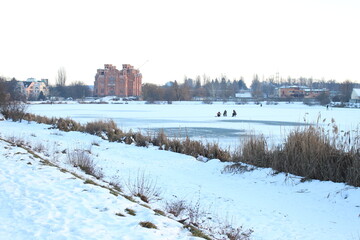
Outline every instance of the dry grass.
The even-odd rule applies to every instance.
[[[129,191],[132,195],[138,197],[143,201],[147,203],[155,199],[158,199],[160,195],[160,190],[157,186],[156,182],[151,176],[147,175],[143,172],[138,171],[136,177],[134,178],[129,177],[128,180],[125,184]]]
[[[230,225],[228,225],[223,227],[221,234],[227,236],[229,240],[249,240],[251,239],[251,235],[253,232],[253,230],[252,229],[244,230],[242,226],[240,227],[235,228]]]
[[[117,127],[116,123],[112,120],[97,120],[95,121],[86,123],[83,131],[93,135],[96,135],[102,138],[113,142],[114,141],[119,141],[124,137],[124,133]]]
[[[136,216],[136,211],[132,209],[128,208],[126,208],[125,211],[127,214],[134,216]]]
[[[185,201],[183,200],[178,200],[176,201],[166,202],[165,211],[175,216],[176,217],[178,217],[187,209],[187,205]]]
[[[321,127],[317,125],[297,129],[291,132],[288,135],[283,146],[271,149],[268,148],[266,140],[262,137],[251,137],[243,144],[241,149],[234,155],[234,161],[248,163],[260,167],[270,167],[277,171],[289,173],[301,176],[308,179],[328,180],[336,182],[343,182],[355,186],[360,186],[360,159],[358,135],[350,135],[350,133],[344,133],[340,135],[336,132],[337,128],[334,124],[332,132],[326,131]]]
[[[103,174],[101,170],[97,168],[95,163],[87,151],[80,149],[76,149],[72,151],[67,150],[67,154],[68,162],[75,167],[78,167],[87,174],[91,175],[99,179],[103,177]]]
[[[157,226],[154,224],[148,221],[144,221],[146,222],[140,222],[139,225],[145,228],[156,229],[157,229]]]

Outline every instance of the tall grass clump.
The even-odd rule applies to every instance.
[[[90,134],[98,136],[102,138],[113,142],[114,141],[119,141],[124,137],[124,133],[118,128],[116,124],[113,120],[109,119],[110,120],[97,120],[90,122],[86,123],[84,127],[84,131]]]
[[[267,142],[263,135],[258,136],[254,135],[250,135],[250,136],[244,139],[241,144],[237,151],[232,155],[232,161],[236,162],[240,162],[247,163],[260,167],[269,167],[270,162],[270,154],[268,149]]]
[[[340,134],[336,131],[337,127],[333,127],[333,132],[325,131],[324,128],[317,126],[309,126],[302,130],[296,130],[289,134],[282,150],[279,155],[280,159],[284,159],[280,163],[275,161],[276,165],[274,168],[280,171],[288,172],[308,178],[323,180],[329,180],[337,182],[345,182],[352,185],[360,186],[358,166],[359,166],[360,156],[358,150],[354,150],[360,146],[355,147],[351,139],[348,132]]]
[[[233,156],[234,162],[242,162],[254,165],[260,167],[270,167],[277,171],[294,174],[309,179],[328,180],[336,182],[343,182],[355,186],[360,186],[360,168],[359,135],[357,130],[353,133],[349,132],[338,132],[337,126],[332,122],[331,130],[325,130],[325,128],[318,125],[302,127],[294,130],[288,134],[283,145],[269,149],[266,139],[262,137],[251,137],[244,142],[240,148]],[[242,165],[233,165],[235,167]]]
[[[68,132],[71,131],[82,131],[82,127],[81,124],[69,118],[60,118],[55,120],[55,123],[53,123],[54,127],[62,131]]]

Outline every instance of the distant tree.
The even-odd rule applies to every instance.
[[[6,79],[1,77],[0,77],[0,105],[6,101],[9,97],[9,96],[6,90]]]
[[[43,101],[47,99],[46,98],[42,90],[39,95],[37,100],[39,101]]]
[[[202,87],[201,82],[200,76],[197,76],[196,79],[195,83],[195,87],[196,89],[200,89]]]
[[[65,68],[63,67],[61,67],[60,69],[59,67],[56,78],[55,89],[54,93],[58,95],[54,95],[56,96],[63,97],[67,97],[66,88],[66,80],[67,80]]]
[[[328,94],[324,93],[322,93],[316,97],[317,98],[315,99],[319,101],[321,105],[325,105],[330,103],[330,99]]]
[[[262,98],[263,94],[261,87],[262,84],[261,83],[259,80],[258,75],[256,74],[253,79],[250,87],[251,88],[253,97],[258,98]]]
[[[150,102],[153,102],[159,100],[163,100],[163,90],[158,86],[154,84],[148,83],[147,83],[142,86],[142,96],[143,100]]]
[[[184,82],[183,84],[188,86],[190,88],[194,88],[195,86],[195,81],[193,79],[185,77]]]
[[[17,82],[14,78],[10,81],[6,81],[6,79],[2,78],[0,78],[0,112],[4,117],[6,119],[11,119],[14,121],[22,121],[26,113],[27,105],[20,100],[17,99],[16,90]]]
[[[261,86],[262,90],[262,91],[266,96],[268,98],[274,95],[275,91],[275,85],[269,81],[265,81],[267,82],[262,82]]]
[[[167,85],[163,86],[163,99],[169,102],[171,101],[175,101],[176,100],[175,97],[175,92],[173,87],[172,86],[173,82],[172,81],[171,85]]]
[[[351,81],[347,80],[341,84],[341,91],[340,89],[342,97],[341,101],[344,102],[349,102],[349,101],[351,98],[352,91],[353,89],[353,85],[354,85]]]
[[[215,99],[216,95],[216,91],[215,87],[214,80],[211,81],[207,79],[204,85],[205,91],[205,96],[212,99]]]
[[[82,99],[91,95],[91,92],[89,87],[82,82],[80,81],[75,81],[77,82],[73,82],[70,86],[67,86],[65,87],[66,97],[70,97],[74,99]]]
[[[247,90],[248,88],[245,83],[243,77],[240,77],[239,82],[238,80],[238,85],[240,90]]]
[[[183,101],[187,101],[191,100],[191,87],[187,84],[183,83],[185,84],[180,85],[180,95],[178,100]]]
[[[181,94],[179,85],[176,80],[175,80],[172,86],[175,96],[175,100],[177,101],[181,100]]]
[[[27,98],[24,92],[22,92],[19,84],[22,84],[14,78],[13,78],[9,81],[5,81],[4,83],[5,89],[4,87],[5,92],[9,95],[9,100],[12,101],[20,101],[25,102]]]

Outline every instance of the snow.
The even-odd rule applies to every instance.
[[[127,200],[123,197],[109,194],[109,190],[89,184],[84,184],[83,180],[76,178],[69,173],[65,173],[54,167],[44,165],[21,148],[15,146],[0,140],[0,218],[1,222],[0,229],[0,239],[120,239],[168,239],[193,239],[187,231],[177,222],[165,217],[155,215],[153,211]],[[150,230],[139,226],[140,221],[152,221],[160,230]],[[126,207],[137,211],[136,216],[129,216],[125,212]],[[116,213],[121,213],[128,216],[123,217],[117,216]]]
[[[43,144],[44,148],[39,155],[63,168],[87,178],[80,170],[69,165],[63,150],[86,149],[104,174],[103,183],[119,180],[124,187],[128,181],[139,173],[144,173],[148,179],[153,179],[160,191],[160,198],[149,203],[153,209],[165,209],[167,203],[182,200],[197,206],[206,213],[203,219],[205,225],[214,230],[229,222],[235,227],[242,226],[246,229],[253,229],[252,239],[289,239],[316,240],[360,239],[360,189],[340,183],[321,181],[300,182],[300,177],[282,174],[274,175],[271,169],[258,169],[240,174],[223,173],[223,168],[229,164],[213,159],[207,162],[201,162],[190,156],[159,150],[154,147],[145,148],[117,143],[111,143],[92,135],[76,132],[61,132],[46,125],[26,122],[18,123],[0,120],[0,137],[4,139],[21,139],[35,148]],[[110,194],[108,190],[91,184],[87,184],[70,173],[61,171],[57,168],[45,165],[21,148],[0,140],[0,235],[0,239],[192,239],[191,234],[177,222],[168,218],[156,215],[152,210],[129,201],[123,197]],[[235,129],[239,127],[249,131],[254,131],[280,137],[285,127],[277,125],[268,125],[265,121],[301,122],[305,113],[311,122],[320,114],[328,119],[334,118],[342,129],[353,128],[358,124],[360,111],[353,109],[333,109],[328,111],[319,107],[309,107],[298,104],[265,105],[261,108],[255,105],[246,105],[216,104],[210,105],[192,104],[154,105],[136,104],[131,102],[127,105],[33,105],[29,110],[41,115],[71,117],[82,122],[100,118],[109,118],[113,116],[125,128],[182,127]],[[239,114],[236,120],[250,120],[253,122],[232,122],[232,118],[217,118],[212,115],[223,108],[236,109]],[[158,226],[157,230],[139,227],[139,221],[149,221]],[[125,213],[124,208],[132,208],[138,213],[135,217]],[[223,136],[220,141],[232,142],[234,138]],[[115,213],[122,213],[127,217],[119,217]]]

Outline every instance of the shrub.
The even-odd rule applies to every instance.
[[[160,130],[152,140],[152,143],[156,146],[160,146],[161,149],[163,145],[168,145],[168,139],[166,135],[165,134],[164,130]]]
[[[112,186],[113,186],[113,188],[119,192],[122,192],[122,188],[123,188],[120,181],[118,179],[115,179],[111,180],[109,184]]]
[[[44,151],[45,150],[45,146],[41,143],[37,143],[33,148],[33,150],[40,153]]]
[[[146,136],[142,134],[140,133],[142,132],[136,132],[138,133],[134,133],[133,136],[132,136],[135,142],[136,146],[143,147],[144,147],[148,146],[151,140],[151,137],[150,136]]]
[[[187,205],[185,201],[183,200],[178,200],[176,201],[166,202],[165,210],[169,213],[174,215],[176,217],[180,216],[187,208]]]
[[[15,122],[17,121],[21,122],[24,118],[26,114],[27,107],[28,107],[25,103],[17,101],[5,101],[0,103],[0,112],[4,117],[6,119],[11,119]]]
[[[71,131],[80,131],[82,130],[82,126],[80,124],[73,120],[69,118],[59,118],[55,123],[55,127],[62,131],[68,132]]]

